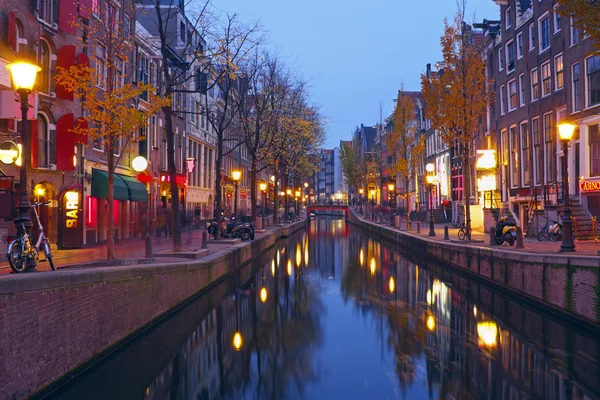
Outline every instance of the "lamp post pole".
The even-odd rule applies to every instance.
[[[435,230],[434,227],[433,205],[433,198],[432,193],[433,183],[429,183],[430,201],[430,227],[429,236],[436,236]]]
[[[568,174],[568,150],[569,140],[562,140],[563,150],[562,170],[563,176],[563,189],[564,205],[562,221],[563,227],[563,240],[560,248],[560,252],[575,252],[575,245],[573,239],[572,221],[571,216],[569,193]]]

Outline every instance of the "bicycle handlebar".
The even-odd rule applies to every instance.
[[[37,207],[43,205],[48,205],[52,202],[50,201],[46,201],[44,202],[36,202],[31,205],[31,207]]]

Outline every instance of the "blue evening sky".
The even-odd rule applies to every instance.
[[[215,0],[213,4],[224,11],[237,12],[243,21],[257,20],[268,32],[269,46],[279,51],[289,64],[295,66],[301,76],[310,82],[313,101],[321,107],[321,111],[328,119],[326,147],[331,148],[338,146],[341,139],[348,140],[354,128],[362,123],[369,126],[379,121],[379,104],[381,100],[386,115],[393,111],[393,100],[402,83],[405,90],[420,90],[420,75],[425,69],[427,63],[433,64],[441,59],[439,40],[443,30],[443,21],[445,17],[452,19],[457,9],[455,0],[314,0],[292,1],[270,0],[235,0],[223,1]],[[467,0],[467,22],[499,18],[499,7],[491,0]]]

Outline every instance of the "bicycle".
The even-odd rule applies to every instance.
[[[550,224],[550,221],[547,221],[545,226],[539,231],[537,237],[538,241],[542,241],[546,239],[553,241],[557,241],[562,239],[562,224],[556,221],[552,221],[552,224]]]
[[[466,238],[466,232],[467,234],[466,226],[463,224],[462,223],[458,231],[458,236],[459,240],[465,240]],[[472,230],[472,229],[470,229],[469,232],[469,237]]]
[[[409,215],[412,222],[420,221],[423,222],[425,221],[425,213],[416,211],[417,210],[412,210]]]
[[[38,225],[39,235],[37,242],[32,247],[29,233],[27,233],[24,223],[18,229],[17,235],[6,236],[5,239],[8,243],[7,256],[11,269],[16,273],[23,272],[27,265],[27,261],[32,259],[38,262],[47,261],[54,272],[55,268],[52,252],[49,241],[44,233],[37,209],[42,205],[48,205],[52,202],[49,201],[33,203],[31,207],[34,211],[35,217],[35,221]],[[44,260],[39,260],[39,252],[41,249],[47,258]]]

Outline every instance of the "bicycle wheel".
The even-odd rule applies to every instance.
[[[465,233],[466,233],[464,229],[462,227],[460,230],[459,228],[458,234],[458,238],[461,240],[465,240],[465,235],[466,237]]]
[[[17,273],[23,272],[26,266],[25,260],[22,256],[20,248],[20,243],[15,243],[11,249],[10,253],[8,254],[8,258],[9,264],[12,270]]]
[[[545,227],[543,229],[538,232],[537,239],[538,241],[542,241],[546,239],[547,237],[547,231]]]
[[[53,261],[53,256],[50,247],[49,243],[45,242],[47,243],[44,243],[44,252],[52,271],[55,271],[55,267]]]

